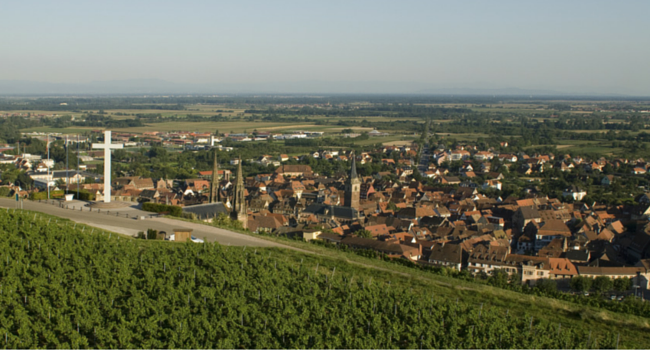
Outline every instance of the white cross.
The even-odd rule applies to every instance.
[[[104,149],[104,203],[110,203],[111,199],[111,149],[122,149],[124,144],[111,144],[111,130],[104,130],[104,144],[93,143],[92,146],[93,149]]]

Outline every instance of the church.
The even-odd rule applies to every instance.
[[[356,167],[356,157],[352,155],[352,162],[349,176],[345,183],[344,204],[343,206],[314,203],[308,206],[302,211],[301,216],[303,219],[313,214],[320,222],[332,223],[336,224],[332,226],[340,226],[337,224],[348,224],[360,220],[360,204],[361,182],[357,174]]]

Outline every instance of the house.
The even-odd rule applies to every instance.
[[[500,181],[496,180],[486,180],[482,186],[482,187],[484,190],[490,188],[498,190],[501,190],[502,188],[502,184]]]
[[[371,250],[388,255],[390,257],[395,257],[404,258],[410,260],[418,260],[421,256],[421,249],[419,245],[415,244],[405,244],[381,241],[359,237],[349,236],[341,239],[341,244],[346,245],[353,249],[362,249]]]
[[[548,278],[553,279],[569,279],[573,277],[578,275],[578,271],[576,267],[569,259],[565,258],[548,258]]]
[[[606,186],[610,186],[614,181],[614,175],[606,175],[601,181],[601,185]]]
[[[496,268],[503,268],[503,266],[506,262],[506,258],[509,253],[509,247],[496,246],[492,245],[479,244],[470,254],[468,260],[468,268],[469,272],[474,274],[482,272],[489,274]]]
[[[222,179],[229,180],[231,176],[231,171],[227,169],[219,169],[218,171],[219,179]],[[211,179],[212,177],[213,172],[214,171],[211,170],[207,171],[200,171],[198,174],[200,178],[205,179]],[[262,180],[265,181],[267,180]]]
[[[449,267],[456,270],[460,271],[467,256],[467,255],[459,244],[447,243],[443,242],[441,243],[437,243],[431,247],[428,257],[425,257],[425,261],[431,264]]]
[[[191,214],[195,216],[196,218],[205,222],[212,222],[214,218],[218,217],[222,213],[228,216],[228,211],[224,204],[225,203],[218,202],[214,203],[201,204],[183,207],[183,213]]]
[[[505,162],[513,162],[511,163],[517,162],[518,158],[516,155],[512,154],[499,154],[498,157],[499,160]]]
[[[482,151],[478,151],[474,156],[474,158],[482,162],[485,161],[490,160],[494,158],[494,154],[492,152]]]
[[[441,176],[437,179],[440,184],[453,185],[459,185],[461,182],[459,178],[454,176]]]
[[[575,168],[574,164],[571,162],[560,161],[554,166],[557,168],[558,168],[563,172],[570,171]]]
[[[264,211],[259,213],[249,215],[247,225],[249,230],[256,233],[265,232],[272,232],[278,229],[288,223],[288,221],[283,215],[270,213],[268,211]]]
[[[382,236],[386,236],[390,234],[390,230],[388,226],[385,225],[387,224],[377,224],[379,225],[375,225],[365,226],[364,229],[365,230],[369,231],[372,235],[374,237]]]
[[[537,209],[533,207],[519,207],[512,217],[513,227],[518,228],[521,232],[526,225],[530,222],[534,222],[539,223],[541,222],[541,217]]]
[[[535,250],[538,251],[550,243],[552,240],[560,238],[571,238],[571,231],[563,221],[559,220],[549,220],[542,223],[537,230],[535,234]]]
[[[573,198],[574,201],[581,201],[587,194],[587,192],[574,185],[572,185],[568,187],[563,191],[563,196],[565,197],[569,197]]]
[[[470,155],[471,154],[467,151],[463,150],[455,150],[451,152],[450,159],[452,161],[464,160],[469,159]]]
[[[649,272],[641,263],[634,267],[610,267],[588,266],[576,266],[580,276],[595,278],[601,276],[605,276],[612,279],[625,278],[632,279],[634,285],[638,285],[643,289],[648,289],[649,285]]]
[[[300,177],[298,176],[307,177],[313,176],[312,168],[308,165],[281,165],[274,171],[277,176]]]

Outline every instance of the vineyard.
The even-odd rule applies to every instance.
[[[419,284],[395,283],[359,268],[343,268],[333,262],[305,254],[300,257],[275,249],[232,247],[211,243],[200,244],[134,240],[60,219],[27,212],[0,209],[0,345],[6,348],[394,348],[583,348],[648,347],[641,339],[631,339],[622,326],[615,330],[559,323],[550,315],[515,313],[506,308],[448,295],[438,295]]]

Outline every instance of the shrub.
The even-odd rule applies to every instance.
[[[593,279],[586,277],[581,276],[577,276],[573,278],[572,278],[570,282],[571,288],[576,291],[580,292],[589,291],[593,283]]]
[[[628,290],[632,287],[632,280],[628,278],[618,278],[613,280],[613,287],[616,291],[620,292],[624,292]]]
[[[77,199],[81,200],[94,201],[96,196],[95,197],[95,193],[92,193],[85,190],[81,190],[80,192],[79,190],[79,195]]]
[[[593,287],[596,291],[601,293],[604,292],[611,290],[613,287],[613,281],[607,276],[599,276],[597,277],[596,277],[593,283]]]
[[[7,197],[11,194],[11,190],[7,187],[0,187],[0,197]]]
[[[152,203],[151,202],[147,202],[142,204],[142,210],[147,211],[159,213],[166,213],[169,215],[177,217],[182,217],[183,213],[181,207],[169,205]]]
[[[539,279],[534,287],[546,294],[551,294],[557,292],[557,282],[553,280],[549,279]]]
[[[29,199],[34,200],[44,200],[48,199],[48,195],[46,190],[42,192],[34,192],[29,195]],[[61,190],[56,190],[58,191],[50,191],[50,198],[61,198],[63,197],[65,193]]]

